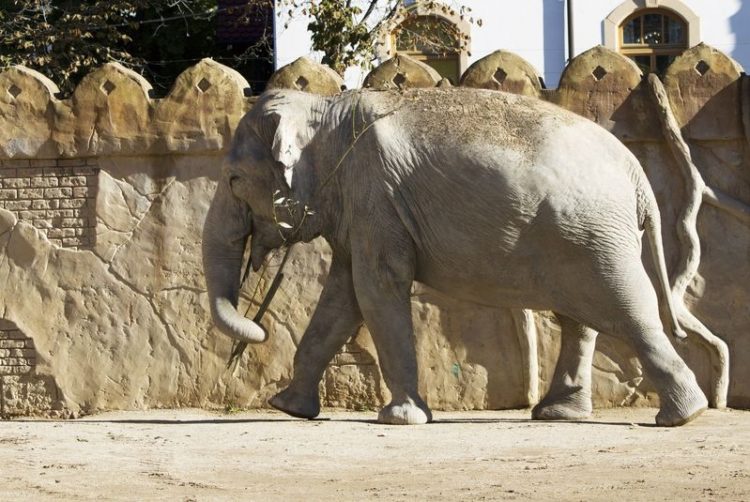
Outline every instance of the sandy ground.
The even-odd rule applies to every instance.
[[[649,409],[600,410],[589,421],[577,423],[531,422],[528,411],[436,413],[436,422],[425,426],[400,427],[375,424],[374,413],[323,412],[323,420],[301,421],[273,412],[214,413],[192,410],[109,413],[73,421],[0,421],[0,499],[7,500],[420,500],[750,500],[750,411],[709,411],[688,426],[672,429],[652,427],[655,410]]]

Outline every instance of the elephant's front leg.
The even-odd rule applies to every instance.
[[[567,317],[557,314],[562,329],[561,338],[561,349],[552,382],[548,394],[532,409],[532,418],[546,420],[574,420],[588,417],[592,412],[591,378],[593,357],[597,332]]]
[[[355,335],[362,323],[362,316],[356,300],[352,281],[351,264],[348,256],[344,256],[340,253],[334,253],[329,275],[310,323],[301,340],[294,358],[294,373],[290,386],[269,400],[269,404],[282,411],[299,418],[313,418],[320,413],[319,383],[328,364],[349,338]]]
[[[392,395],[392,401],[379,412],[378,422],[391,424],[422,424],[432,420],[431,412],[418,393],[418,372],[411,312],[410,291],[415,271],[415,260],[413,243],[404,230],[388,223],[372,229],[373,233],[365,233],[355,236],[352,256],[355,291],[365,321],[374,341],[385,381]]]

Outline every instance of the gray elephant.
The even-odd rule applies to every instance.
[[[358,91],[327,98],[294,91],[274,91],[263,94],[239,125],[204,226],[203,259],[213,319],[222,333],[252,344],[266,340],[265,330],[236,311],[243,252],[251,234],[251,265],[257,272],[270,250],[323,235],[334,251],[330,272],[317,307],[297,350],[291,384],[269,402],[292,416],[312,418],[319,413],[318,385],[328,362],[364,321],[372,335],[392,401],[378,413],[381,423],[414,424],[431,421],[431,412],[419,394],[409,290],[415,280],[453,296],[481,304],[554,311],[562,322],[562,348],[550,393],[532,410],[533,418],[579,419],[591,413],[591,365],[596,333],[603,331],[630,341],[661,398],[656,424],[671,426],[687,423],[705,409],[708,403],[693,374],[671,345],[661,323],[656,291],[641,262],[642,229],[646,232],[658,279],[656,283],[667,303],[673,334],[682,337],[670,296],[660,231],[660,218],[653,192],[636,158],[614,137],[592,122],[543,101],[500,92],[468,89],[434,89],[399,92]]]

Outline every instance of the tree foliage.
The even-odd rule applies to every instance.
[[[147,76],[159,93],[164,93],[181,71],[205,57],[213,57],[238,69],[243,73],[258,73],[248,66],[265,57],[264,65],[270,69],[270,40],[259,40],[257,44],[266,47],[265,51],[237,51],[217,44],[215,21],[218,9],[216,0],[122,0],[110,1],[88,0],[0,0],[0,66],[20,64],[36,69],[50,78],[59,86],[63,94],[69,94],[80,79],[94,68],[111,61],[119,62]],[[249,0],[248,4],[268,4],[269,0]],[[249,17],[244,22],[256,22]],[[258,14],[257,9],[248,13]]]
[[[145,75],[153,84],[158,94],[164,94],[179,73],[204,57],[212,57],[240,71],[256,90],[261,90],[270,73],[273,42],[270,15],[285,13],[290,17],[308,16],[313,49],[323,53],[323,60],[341,75],[348,66],[369,66],[384,28],[397,19],[417,18],[415,4],[400,0],[54,0],[0,0],[0,66],[20,64],[36,69],[53,80],[64,94],[69,94],[81,78],[95,68],[107,62],[116,61]],[[435,33],[411,23],[403,23],[397,31],[403,39],[405,28],[412,42],[435,51],[453,51],[464,47],[469,39],[457,31]],[[235,23],[252,24],[264,23],[267,28],[252,46],[239,48],[218,42],[216,19],[223,14],[230,14]],[[470,19],[469,9],[428,0],[422,0],[421,5]]]
[[[63,91],[70,91],[73,84],[92,68],[108,61],[119,61],[129,66],[136,66],[144,62],[125,49],[133,40],[136,17],[140,10],[157,7],[154,3],[161,0],[129,0],[113,2],[57,2],[50,0],[6,0],[3,10],[7,13],[0,26],[0,61],[3,65],[22,64],[41,71],[58,84]]]

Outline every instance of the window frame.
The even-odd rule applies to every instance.
[[[658,8],[644,8],[638,9],[625,17],[618,27],[618,52],[624,56],[634,61],[636,57],[649,57],[649,68],[651,72],[658,72],[657,56],[668,56],[677,57],[688,48],[689,22],[673,10]],[[645,16],[656,14],[661,15],[661,33],[663,39],[666,28],[665,17],[682,23],[683,35],[683,41],[678,43],[650,43],[644,42],[645,24]],[[624,38],[626,25],[637,18],[641,18],[640,27],[640,43],[625,43]]]
[[[672,16],[676,16],[686,23],[687,27],[686,40],[687,47],[693,47],[701,42],[701,25],[700,18],[690,7],[680,0],[624,0],[611,11],[602,21],[603,41],[605,47],[622,54],[621,31],[621,26],[632,16],[645,9],[662,9]]]
[[[375,55],[381,63],[395,56],[396,49],[392,34],[394,30],[411,16],[434,16],[454,25],[462,37],[466,37],[466,42],[458,51],[458,72],[459,80],[468,67],[468,60],[471,49],[471,24],[460,16],[457,12],[447,11],[441,8],[442,4],[438,2],[429,2],[422,0],[416,0],[408,6],[408,14],[400,13],[379,29],[378,40],[375,45]],[[415,58],[424,63],[424,55]],[[408,56],[414,58],[414,54],[407,52],[403,53]]]

